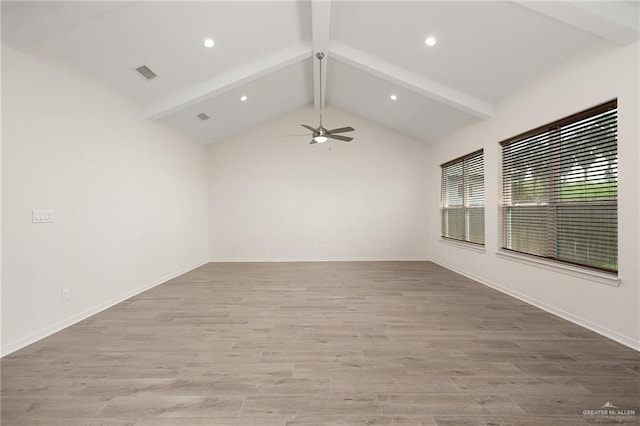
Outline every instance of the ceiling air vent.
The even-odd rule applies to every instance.
[[[135,69],[135,71],[139,73],[145,80],[151,80],[157,77],[157,75],[145,65],[144,65]]]
[[[197,115],[198,118],[203,121],[208,120],[210,118],[207,114],[203,113],[201,113]]]

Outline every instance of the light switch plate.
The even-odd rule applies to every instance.
[[[54,211],[52,210],[33,210],[32,213],[32,222],[35,223],[53,223],[54,221]]]

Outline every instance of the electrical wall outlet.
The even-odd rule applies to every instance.
[[[33,210],[32,213],[32,222],[35,223],[53,223],[54,221],[54,211],[52,210]]]
[[[63,288],[65,289],[61,289],[61,299],[64,303],[65,302],[70,300],[69,289],[70,288]]]

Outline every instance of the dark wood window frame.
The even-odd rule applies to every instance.
[[[617,274],[617,178],[617,99],[537,128],[502,142],[502,228],[501,249],[600,271]]]
[[[484,234],[484,153],[482,149],[447,162],[441,165],[441,235],[443,239],[463,242],[483,246],[485,241]]]

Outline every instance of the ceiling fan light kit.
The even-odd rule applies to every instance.
[[[311,131],[312,133],[312,139],[310,144],[323,143],[327,142],[329,138],[348,142],[354,139],[351,137],[337,135],[337,133],[342,133],[356,130],[352,127],[345,127],[328,130],[324,128],[322,120],[323,116],[323,101],[322,97],[323,93],[322,88],[322,60],[324,57],[324,52],[319,52],[315,55],[319,62],[319,79],[320,115],[319,126],[315,128],[309,125],[301,124],[301,126]]]

